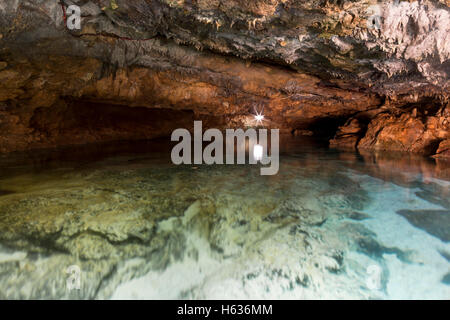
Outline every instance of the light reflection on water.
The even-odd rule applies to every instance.
[[[0,298],[243,298],[284,299],[339,298],[361,299],[372,298],[449,298],[450,166],[448,162],[401,154],[365,154],[330,150],[312,141],[282,138],[279,175],[260,177],[258,165],[175,166],[170,163],[170,148],[165,141],[110,144],[13,154],[0,157]],[[68,290],[66,268],[74,264],[81,269],[80,290]]]

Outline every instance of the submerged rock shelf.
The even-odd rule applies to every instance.
[[[419,174],[419,167],[411,165],[409,173],[387,171],[343,154],[323,150],[297,153],[282,156],[278,176],[260,176],[258,168],[251,166],[172,166],[156,155],[121,155],[79,165],[67,162],[41,169],[29,174],[18,168],[0,178],[1,185],[8,185],[11,192],[0,196],[0,298],[96,298],[234,298],[332,298],[368,299],[379,298],[448,298],[450,291],[445,277],[450,265],[442,252],[450,252],[449,243],[438,233],[448,229],[448,215],[433,216],[434,223],[402,216],[411,212],[448,212],[450,206],[443,201],[440,205],[417,196],[420,192],[430,194],[429,199],[449,199],[449,180],[441,180],[439,174],[428,178]],[[81,271],[81,290],[67,290],[67,267],[77,265]]]

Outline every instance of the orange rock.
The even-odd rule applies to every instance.
[[[448,139],[441,142],[440,143],[435,155],[434,156],[434,157],[439,158],[450,158],[450,139]]]

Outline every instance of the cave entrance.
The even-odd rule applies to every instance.
[[[174,129],[192,126],[194,118],[194,112],[190,110],[180,110],[156,108],[136,107],[106,103],[75,100],[68,100],[50,108],[40,108],[36,109],[30,122],[30,127],[45,140],[58,146],[111,141],[136,140],[146,140],[161,137],[169,137]]]

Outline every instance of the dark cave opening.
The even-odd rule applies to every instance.
[[[422,97],[419,101],[415,102],[410,102],[401,107],[402,110],[409,112],[414,112],[414,109],[416,109],[417,115],[421,117],[425,121],[428,116],[432,115],[436,115],[445,105],[440,100],[433,97]]]
[[[143,140],[169,136],[174,129],[191,125],[194,118],[194,112],[187,110],[179,110],[139,107],[133,107],[122,105],[69,99],[51,108],[40,108],[36,109],[30,121],[30,126],[37,133],[49,140],[57,142],[61,145],[108,141],[131,140]]]
[[[307,126],[307,130],[312,131],[315,137],[321,140],[328,140],[334,137],[339,127],[345,124],[349,117],[331,117],[321,118],[316,120],[312,122]]]

